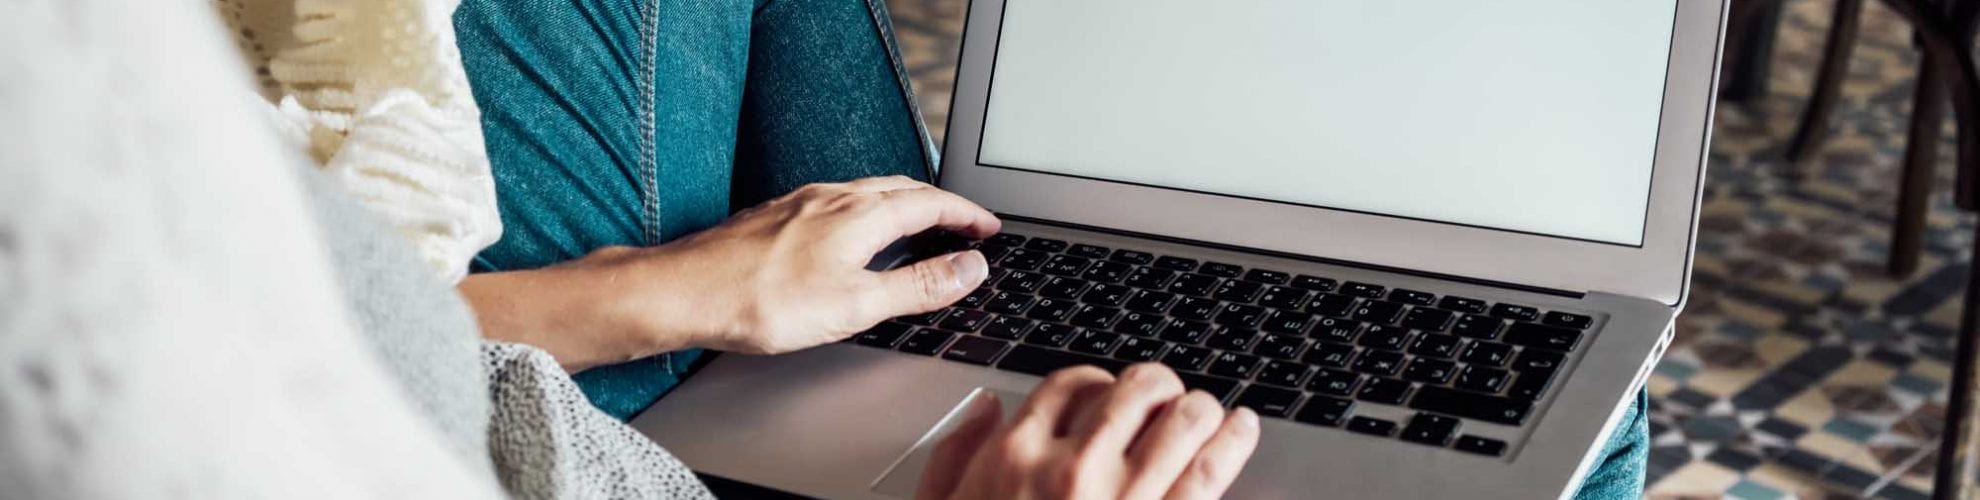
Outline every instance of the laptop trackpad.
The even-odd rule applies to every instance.
[[[921,476],[929,460],[933,448],[952,433],[973,406],[986,403],[985,395],[993,393],[1002,404],[1003,419],[1008,421],[1028,396],[1001,390],[979,387],[962,395],[958,403],[937,422],[912,446],[903,452],[895,461],[874,483],[873,492],[897,498],[913,498],[919,485]]]

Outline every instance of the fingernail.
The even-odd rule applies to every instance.
[[[955,281],[953,287],[958,290],[977,286],[988,275],[987,263],[980,252],[972,250],[958,254],[950,259],[951,266],[954,272]]]
[[[1256,412],[1247,407],[1241,407],[1236,411],[1239,413],[1237,423],[1239,428],[1245,430],[1249,430],[1257,428],[1259,424],[1259,418]]]

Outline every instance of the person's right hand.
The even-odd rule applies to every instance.
[[[1259,438],[1258,415],[1245,407],[1227,413],[1212,396],[1202,391],[1185,392],[1180,380],[1169,369],[1157,364],[1137,364],[1123,371],[1118,379],[1095,367],[1083,366],[1056,371],[1037,387],[1011,422],[1001,424],[997,401],[974,405],[955,431],[937,445],[924,472],[917,497],[924,500],[1105,498],[1138,499],[1211,499],[1221,497],[1248,460]]]

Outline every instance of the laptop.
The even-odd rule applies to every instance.
[[[1000,214],[1006,233],[973,244],[992,260],[992,277],[965,299],[944,310],[890,321],[841,343],[778,357],[721,356],[633,421],[635,427],[701,473],[802,495],[832,498],[910,498],[928,449],[978,393],[996,392],[1013,408],[1047,372],[1081,363],[1116,370],[1135,362],[1163,362],[1183,374],[1185,383],[1262,414],[1261,444],[1227,496],[1234,498],[1555,498],[1573,494],[1666,346],[1686,295],[1717,75],[1724,0],[1603,1],[1077,0],[975,0],[968,14],[939,184]]]

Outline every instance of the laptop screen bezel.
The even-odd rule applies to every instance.
[[[1673,305],[1681,304],[1688,282],[1702,176],[1708,150],[1724,15],[1722,1],[1677,0],[1642,242],[1634,246],[1218,194],[1065,175],[977,163],[1005,0],[974,0],[967,17],[939,184],[999,213],[1188,240],[1576,292],[1594,291],[1642,297]]]

